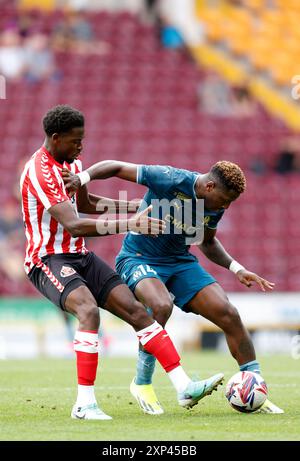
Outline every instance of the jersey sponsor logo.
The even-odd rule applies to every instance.
[[[179,202],[174,202],[174,206],[177,210],[181,210],[179,209],[183,208],[184,204],[183,206],[182,202],[178,203]]]
[[[191,200],[192,197],[189,196],[181,192],[175,192],[174,195],[175,195],[177,199],[182,200]]]
[[[62,266],[60,273],[60,276],[64,278],[72,275],[76,273],[76,271],[71,267],[66,266]]]
[[[172,215],[169,214],[165,216],[164,219],[166,222],[170,222],[175,228],[186,233],[187,234],[193,235],[196,232],[197,228],[193,226],[189,226],[187,223],[183,223],[181,220],[175,219],[177,218],[172,216]]]

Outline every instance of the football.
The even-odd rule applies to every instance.
[[[237,411],[245,413],[250,413],[259,409],[263,404],[267,398],[267,386],[263,378],[259,374],[248,371],[243,372],[239,372],[232,376],[226,385],[225,394],[226,397],[231,406]]]

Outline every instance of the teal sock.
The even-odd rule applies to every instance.
[[[142,350],[139,350],[137,367],[137,371],[135,381],[136,384],[140,385],[151,384],[154,371],[156,358],[152,355]]]
[[[139,350],[136,375],[135,382],[138,385],[152,384],[152,378],[155,368],[155,364],[156,358],[152,355],[143,350]],[[153,312],[150,307],[145,307],[149,315],[152,316]]]
[[[249,362],[248,362],[242,365],[240,365],[240,371],[249,371],[260,374],[260,366],[258,362],[259,361],[254,360]]]

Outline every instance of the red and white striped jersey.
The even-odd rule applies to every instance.
[[[77,214],[77,193],[71,199],[65,189],[61,173],[62,169],[62,165],[56,162],[44,146],[36,152],[26,164],[20,179],[20,185],[22,200],[22,205],[23,217],[27,242],[27,246],[25,260],[25,270],[27,274],[34,266],[41,264],[41,258],[46,255],[72,253],[87,254],[83,237],[74,238],[51,216],[48,210],[53,206],[59,203],[70,200]],[[65,162],[63,166],[75,173],[82,171],[81,160],[75,160],[71,165]]]

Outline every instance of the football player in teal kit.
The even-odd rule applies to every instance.
[[[172,311],[173,302],[184,311],[200,315],[208,319],[223,330],[231,353],[238,363],[241,371],[251,371],[260,373],[260,367],[257,361],[251,337],[243,324],[236,308],[231,304],[222,288],[216,281],[199,263],[196,257],[189,252],[189,242],[197,240],[202,223],[202,237],[197,246],[205,256],[215,263],[232,271],[241,283],[249,287],[255,282],[264,291],[273,289],[274,284],[249,271],[231,257],[216,237],[217,226],[224,213],[246,188],[246,180],[244,174],[238,165],[227,161],[221,161],[212,166],[209,172],[202,174],[168,166],[148,165],[138,165],[116,161],[101,161],[78,175],[72,177],[66,170],[65,179],[67,188],[74,190],[91,180],[117,177],[142,184],[148,188],[140,209],[153,204],[153,216],[158,216],[169,224],[169,232],[154,238],[129,232],[124,239],[121,250],[116,259],[116,269],[138,299],[153,312],[153,316],[161,325],[165,325]],[[155,366],[155,358],[140,348],[137,369],[137,373],[131,384],[130,389],[143,411],[149,414],[162,414],[163,409],[156,396],[152,383],[152,378]],[[268,399],[259,411],[266,413],[284,413]],[[201,213],[196,212],[204,202],[204,213],[200,222]],[[169,208],[161,204],[172,203]],[[188,213],[184,212],[188,206]]]

